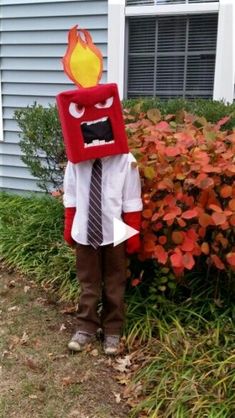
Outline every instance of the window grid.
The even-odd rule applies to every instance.
[[[213,90],[215,63],[217,24],[218,15],[211,14],[201,17],[196,17],[197,21],[191,16],[170,17],[130,18],[128,23],[129,31],[127,77],[127,97],[150,96],[157,96],[162,98],[179,97],[189,98],[198,97],[209,98],[213,96]],[[201,25],[205,26],[208,33],[204,43],[201,45],[201,39],[198,39],[198,33],[201,29]],[[141,37],[141,27],[145,37],[144,41]],[[172,46],[172,39],[175,41]],[[176,34],[173,33],[176,28]],[[148,47],[145,47],[145,42]]]

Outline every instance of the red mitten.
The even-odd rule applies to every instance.
[[[71,246],[73,246],[75,243],[71,235],[72,226],[74,217],[75,216],[76,208],[74,207],[67,207],[69,208],[65,208],[64,215],[64,238],[67,243]]]
[[[133,212],[123,213],[123,219],[126,224],[133,228],[134,228],[139,231],[140,230],[141,222],[141,211],[137,211],[139,212]],[[139,234],[136,235],[128,239],[126,243],[126,250],[128,254],[132,254],[138,252],[140,249],[140,238]]]

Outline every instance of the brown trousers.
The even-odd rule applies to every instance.
[[[114,247],[113,244],[101,246],[96,250],[91,246],[78,244],[76,250],[78,280],[81,287],[78,316],[78,324],[79,330],[95,333],[101,327],[106,335],[116,335],[120,334],[123,325],[124,317],[124,296],[126,281],[126,266],[125,245],[122,243]],[[100,316],[97,312],[97,307],[100,300],[102,301],[102,311]]]

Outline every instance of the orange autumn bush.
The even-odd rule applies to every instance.
[[[140,260],[154,259],[161,265],[169,266],[178,277],[188,270],[193,270],[195,263],[206,262],[211,267],[228,272],[235,270],[235,129],[229,132],[220,129],[230,118],[226,116],[215,124],[209,123],[204,118],[189,114],[183,111],[176,115],[168,115],[163,118],[158,109],[151,109],[145,113],[141,112],[135,115],[129,111],[125,110],[125,120],[131,148],[138,160],[142,181],[143,199],[144,205],[142,225],[142,248],[140,254]]]

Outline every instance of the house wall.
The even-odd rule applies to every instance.
[[[1,38],[0,55],[1,59],[0,76],[2,95],[2,119],[3,127],[0,145],[0,188],[4,190],[18,192],[39,190],[34,179],[20,158],[21,152],[18,144],[19,140],[19,128],[13,118],[15,109],[23,108],[36,102],[46,107],[50,103],[55,103],[55,95],[60,92],[74,87],[62,71],[61,58],[66,50],[68,29],[77,24],[83,28],[87,28],[91,33],[94,43],[102,50],[104,57],[104,65],[103,82],[107,81],[107,19],[108,5],[107,0],[2,0],[1,5],[1,21],[0,34]]]

